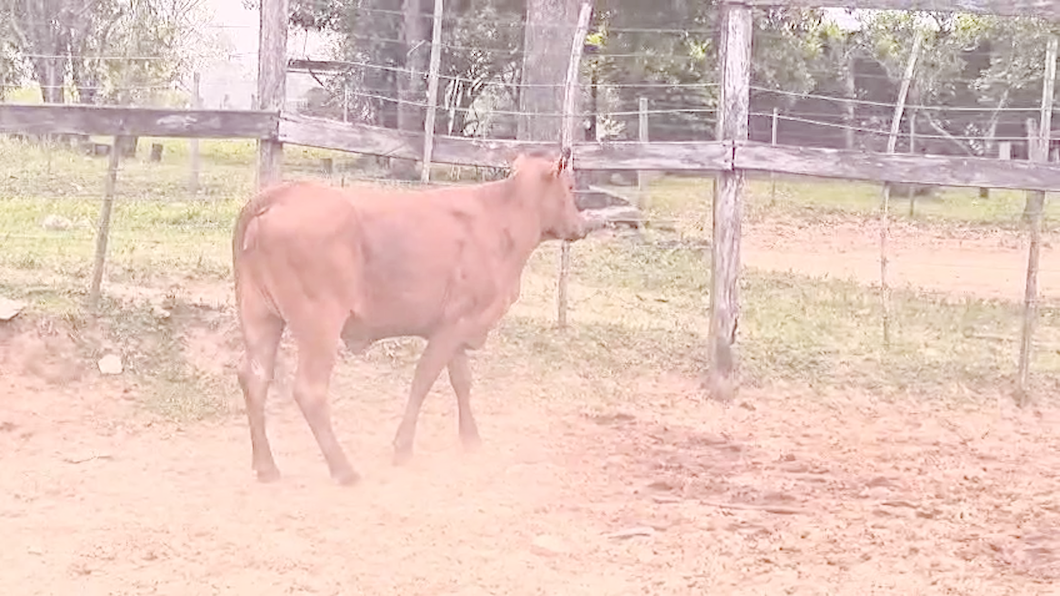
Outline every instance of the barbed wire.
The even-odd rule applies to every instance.
[[[891,134],[890,130],[877,129],[860,126],[834,122],[830,122],[790,116],[783,113],[777,113],[777,119],[841,129],[886,136]],[[914,135],[919,139],[979,140],[1008,141],[1027,141],[1027,136],[1008,137],[1004,136],[989,136],[991,137],[931,134],[918,132]],[[773,113],[752,112],[751,116],[773,119]],[[901,131],[900,136],[905,137],[909,135],[908,131]]]
[[[710,113],[717,113],[716,108],[703,107],[699,108],[694,107],[684,108],[616,111],[597,111],[573,112],[569,114],[562,112],[528,112],[516,110],[486,109],[487,110],[471,107],[449,106],[431,106],[424,101],[410,100],[383,95],[371,94],[352,90],[348,93],[353,96],[424,108],[434,108],[441,111],[453,111],[465,113],[484,113],[490,115],[525,116],[563,118],[561,117],[582,118],[594,116],[602,117],[625,116],[633,116],[641,114],[645,114]]]
[[[598,50],[583,57],[583,62],[611,58],[640,58],[658,60],[672,60],[676,59],[698,61],[704,60],[706,56],[663,54],[644,52],[611,52]],[[457,45],[445,42],[440,42],[438,47],[459,51],[481,52],[487,54],[519,55],[524,53],[516,48],[504,47],[492,47],[480,45],[470,46]],[[358,34],[347,34],[348,38],[396,45],[404,47],[410,45],[407,40]],[[552,54],[566,57],[570,52],[566,49],[556,49]],[[419,46],[428,49],[434,45],[430,40],[419,41]]]
[[[406,74],[427,75],[425,71],[415,70],[400,66],[358,61],[342,60],[329,60],[302,56],[301,60],[316,61],[333,65],[356,67]],[[652,82],[640,83],[606,83],[600,82],[598,88],[700,88],[705,89],[718,87],[719,83],[713,82],[679,83]],[[501,81],[496,81],[491,84],[522,88],[560,88],[565,87],[565,83],[528,83]],[[479,79],[439,73],[439,80],[478,84],[483,83]],[[343,73],[327,72],[315,72],[311,66],[303,67],[309,74],[339,76]],[[585,82],[580,86],[587,87]]]
[[[91,60],[114,61],[168,61],[179,60],[179,57],[172,56],[150,55],[135,55],[131,56],[109,55],[85,55],[29,53],[17,52],[16,57],[35,59],[72,60]],[[235,58],[242,57],[257,56],[259,52],[228,52],[221,58]]]
[[[797,92],[751,85],[751,90],[766,93],[772,93],[792,97],[826,100],[842,103],[849,103],[894,109],[894,103],[849,98],[808,93]],[[936,106],[920,104],[907,104],[904,109],[909,110],[938,111],[971,112],[1038,112],[1041,108],[1019,107],[1007,107],[997,108],[962,106]]]
[[[441,18],[443,22],[458,21],[464,23],[492,24],[500,26],[525,27],[528,22],[523,18],[489,18],[463,15],[459,14],[443,14]],[[673,28],[617,28],[607,27],[607,32],[626,33],[668,33],[683,34],[716,33],[720,30],[716,27],[695,29],[677,27]],[[356,11],[369,13],[384,14],[403,17],[410,16],[427,20],[434,20],[434,12],[424,12],[420,11],[407,13],[403,11],[368,7],[358,7]],[[569,24],[554,24],[550,22],[533,24],[536,28],[568,31],[572,32],[577,28]]]

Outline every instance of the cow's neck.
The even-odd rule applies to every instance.
[[[505,236],[502,240],[502,246],[510,249],[504,257],[520,268],[526,263],[533,252],[541,242],[543,234],[541,216],[535,205],[537,197],[527,196],[520,196],[516,193],[525,192],[514,178],[507,178],[497,182],[495,187],[491,188],[485,197],[497,219],[498,227],[497,232]]]

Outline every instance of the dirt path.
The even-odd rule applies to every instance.
[[[128,380],[103,381],[88,368],[64,366],[62,353],[9,341],[0,354],[0,552],[0,594],[376,594],[412,595],[827,594],[1058,594],[1060,581],[1060,408],[1020,413],[1003,406],[942,407],[880,402],[854,394],[811,396],[799,388],[746,389],[742,401],[728,406],[697,401],[694,382],[684,379],[645,379],[636,401],[617,411],[599,383],[557,372],[543,379],[524,374],[477,379],[474,402],[486,445],[481,454],[463,455],[456,440],[454,400],[442,376],[425,408],[414,463],[405,470],[390,466],[390,445],[409,379],[384,365],[351,360],[340,366],[332,392],[337,433],[366,480],[354,489],[334,486],[306,425],[284,389],[271,398],[269,430],[284,479],[278,485],[258,485],[251,476],[245,421],[232,391],[232,413],[215,422],[180,425],[157,420],[137,407],[147,396]],[[1016,235],[939,239],[926,246],[923,233],[895,228],[894,279],[926,288],[1013,299],[1021,298],[1024,250]],[[841,224],[808,228],[771,223],[749,226],[743,250],[748,266],[877,281],[876,229]],[[1043,252],[1042,292],[1060,298],[1055,248]],[[207,351],[204,356],[225,379],[231,354]],[[584,396],[579,403],[556,403],[551,388],[563,385],[565,395]],[[195,339],[198,347],[221,345],[207,337]],[[206,297],[224,303],[227,290]]]
[[[894,287],[909,286],[925,290],[984,298],[1022,301],[1027,268],[1027,242],[1025,234],[995,230],[931,231],[897,222],[889,230],[889,280]],[[759,221],[746,227],[742,248],[742,260],[747,266],[774,271],[790,271],[810,275],[855,280],[863,284],[878,284],[880,275],[879,250],[879,228],[877,223],[837,220],[823,223]],[[1045,299],[1060,300],[1060,254],[1054,244],[1056,238],[1046,237],[1040,258],[1039,291]]]
[[[402,405],[403,380],[381,383],[382,368],[351,360],[339,370],[334,416],[341,439],[367,478],[359,487],[334,487],[304,421],[283,391],[271,400],[270,432],[284,479],[278,485],[259,485],[251,478],[245,421],[238,411],[216,423],[187,425],[159,422],[134,407],[138,389],[86,375],[80,384],[64,390],[9,367],[0,370],[0,530],[0,593],[6,594],[535,594],[1051,594],[1060,578],[1060,412],[971,411],[886,404],[849,395],[810,399],[782,388],[745,395],[747,403],[723,406],[689,400],[693,384],[682,379],[657,379],[644,384],[642,401],[620,411],[550,403],[548,386],[529,378],[482,379],[475,400],[486,448],[475,456],[462,455],[456,440],[453,399],[442,382],[427,402],[415,462],[408,470],[391,468],[389,443]],[[550,380],[581,387],[590,402],[596,399],[590,382],[571,378]],[[648,535],[611,537],[624,529]]]

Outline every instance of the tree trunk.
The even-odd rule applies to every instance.
[[[42,100],[46,103],[64,103],[64,90],[62,84],[63,77],[62,58],[38,58],[34,60],[34,68],[37,80],[41,88]]]
[[[402,101],[398,109],[398,126],[400,130],[415,131],[422,131],[425,111],[420,104],[426,103],[426,93],[425,79],[429,65],[430,51],[429,24],[425,4],[422,0],[404,0],[403,13],[403,38],[405,49],[405,69],[410,72],[402,72],[398,80],[400,97]]]
[[[397,39],[401,32],[402,17],[398,14],[402,8],[402,0],[360,0],[361,11],[353,27],[353,35],[346,43],[347,60],[360,63],[370,63],[382,67],[356,67],[350,82],[350,103],[357,107],[365,123],[391,128],[397,127],[397,108],[394,100],[397,96],[397,74],[391,69],[403,67],[405,49],[403,45],[380,40]],[[389,98],[385,100],[366,97],[367,95]]]
[[[397,108],[398,127],[400,130],[422,132],[426,110],[421,106],[427,101],[425,79],[428,69],[431,49],[430,40],[430,23],[426,3],[421,0],[404,0],[402,36],[405,50],[405,72],[397,73],[400,103]],[[412,160],[398,160],[395,166],[401,171],[393,173],[402,178],[418,176],[417,162]]]
[[[561,116],[567,63],[569,59],[572,40],[577,23],[581,0],[527,0],[527,18],[524,36],[524,56],[519,104],[521,114],[518,129],[518,139],[523,140],[559,143],[561,128],[563,121]]]
[[[856,147],[856,104],[852,101],[842,102],[844,115],[845,148],[853,151]],[[856,99],[855,61],[854,51],[847,51],[845,58],[845,66],[843,74],[844,89],[846,98],[850,100]]]
[[[115,138],[116,142],[116,145],[115,149],[119,151],[119,155],[122,159],[131,158],[135,158],[138,146],[138,136],[119,136]]]

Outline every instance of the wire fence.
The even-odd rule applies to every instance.
[[[436,109],[436,134],[515,139],[522,118],[562,119],[560,110],[526,110],[526,94],[560,91],[563,83],[522,81],[524,19],[444,15],[438,98],[426,97],[430,38],[411,43],[386,27],[355,29],[331,46],[290,43],[287,58],[310,62],[288,74],[286,108],[312,116],[422,131],[428,109]],[[230,234],[236,211],[254,190],[255,141],[141,139],[120,161],[107,270],[108,280],[154,286],[189,280],[228,281]],[[573,116],[581,122],[581,140],[681,141],[714,139],[719,89],[715,54],[705,49],[721,35],[710,19],[688,27],[598,26],[583,61],[579,105]],[[758,283],[791,284],[792,292],[814,295],[808,307],[829,311],[839,299],[855,317],[865,295],[818,289],[849,278],[871,296],[879,277],[879,183],[834,182],[757,174],[750,181],[745,220],[745,261]],[[605,300],[675,318],[699,316],[702,304],[685,305],[691,288],[703,295],[711,224],[708,173],[668,174],[590,173],[589,181],[641,208],[646,225],[601,234],[596,248],[576,249],[572,313]],[[1026,268],[1022,192],[997,191],[984,198],[976,190],[938,189],[928,193],[893,193],[896,240],[887,256],[895,286],[911,288],[898,320],[920,330],[925,305],[940,296],[1010,304],[1021,300]],[[93,137],[70,144],[0,140],[0,246],[0,268],[9,271],[57,273],[82,286],[89,278],[107,167],[113,139]],[[768,54],[756,55],[751,87],[750,139],[786,145],[882,150],[888,136],[898,80],[879,65],[854,72],[852,93],[839,72],[801,56],[784,78]],[[255,106],[256,53],[230,50],[185,65],[180,56],[144,53],[69,55],[24,52],[22,73],[0,81],[9,102],[47,94],[32,61],[65,61],[64,102],[94,97],[98,103],[235,109]],[[980,86],[985,76],[954,75],[935,85],[927,73],[906,108],[899,145],[919,153],[991,155],[999,143],[1012,143],[1015,158],[1026,141],[1025,120],[1041,113],[1033,102],[1035,79],[1012,83],[1009,100],[970,106],[939,90]],[[284,176],[322,178],[342,187],[361,183],[419,186],[393,166],[396,160],[289,146],[285,152]],[[1060,270],[1052,263],[1060,214],[1051,201],[1045,214],[1046,246],[1041,270],[1042,346],[1060,342]],[[1018,312],[989,311],[1006,319],[995,325],[975,315],[965,330],[933,331],[926,344],[960,341],[1018,341]],[[432,185],[465,184],[499,175],[486,169],[434,166]],[[1034,370],[1049,375],[1060,374],[1060,363],[1048,349]],[[779,31],[754,31],[763,49],[787,40]],[[216,30],[257,35],[257,26],[216,26]],[[363,13],[405,19],[405,12],[362,8]],[[973,49],[958,54],[965,62],[996,55]],[[72,73],[89,65],[98,76],[78,79]],[[555,48],[554,64],[565,64],[567,49]],[[546,245],[538,258],[548,261],[559,251]],[[676,280],[672,285],[654,281],[655,270]],[[752,343],[769,335],[760,329],[749,331]],[[859,323],[870,328],[879,322],[870,315]],[[599,247],[614,244],[627,252],[620,254]]]

